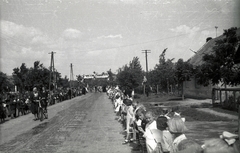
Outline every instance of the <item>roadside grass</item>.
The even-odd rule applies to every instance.
[[[210,121],[208,122],[217,121],[232,121],[232,120],[226,117],[224,117],[212,114],[205,112],[199,111],[195,108],[187,107],[180,107],[181,116],[186,118],[187,121]]]
[[[197,110],[197,108],[208,108],[218,112],[223,113],[234,115],[237,115],[237,112],[232,111],[220,108],[221,107],[212,107],[212,105],[208,103],[204,103],[200,105],[194,105],[194,104],[187,107],[181,106],[174,107],[174,110],[178,112],[181,112],[181,116],[186,118],[187,121],[207,121],[211,122],[216,121],[232,121],[232,120],[226,117],[224,117]],[[159,102],[168,101],[172,99],[177,99],[181,98],[176,96],[160,95],[151,95],[148,97],[147,97],[143,95],[139,95],[137,99],[134,100],[138,101],[144,104],[147,109],[153,111],[156,115],[160,115],[162,112],[161,108],[152,106],[147,102]]]
[[[210,109],[217,111],[218,112],[229,114],[232,115],[238,115],[238,112],[237,111],[233,111],[225,109],[223,109],[219,107],[214,107]]]

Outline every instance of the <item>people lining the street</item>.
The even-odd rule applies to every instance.
[[[178,145],[178,149],[177,153],[204,153],[206,152],[203,152],[203,148],[201,148],[201,146],[193,140],[189,139],[185,139],[181,141]]]
[[[129,142],[133,141],[132,137],[133,129],[133,114],[134,116],[133,110],[134,112],[133,104],[131,100],[130,99],[128,105],[127,103],[127,107],[126,111],[127,109],[126,120],[126,132],[127,132],[125,141],[122,143],[125,144]]]
[[[229,133],[231,132],[224,131],[220,136],[220,138],[214,138],[206,140],[202,146],[203,150],[204,153],[239,153],[240,151],[240,143],[239,138],[237,134]]]
[[[127,95],[123,95],[120,89],[111,88],[107,91],[107,95],[114,101],[113,105],[119,107],[116,112],[116,107],[114,109],[119,120],[123,123],[125,132],[126,132],[124,144],[135,142],[139,145],[145,145],[147,153],[239,153],[239,139],[237,135],[230,134],[226,136],[223,134],[221,138],[213,139],[203,142],[205,143],[201,146],[195,141],[191,139],[186,137],[185,133],[187,129],[185,125],[185,118],[181,117],[180,113],[172,112],[174,115],[167,116],[166,112],[162,112],[156,116],[154,112],[147,110],[145,106]],[[24,108],[27,114],[27,107],[31,106],[30,108],[31,112],[34,116],[34,120],[38,120],[38,115],[37,110],[39,106],[39,101],[42,100],[41,106],[47,109],[48,104],[49,100],[49,94],[43,86],[41,93],[36,88],[35,86],[32,93],[30,93],[30,98],[28,92],[23,95],[6,95],[6,97],[0,97],[0,118],[2,122],[8,115],[8,108],[12,112],[13,116],[17,117],[18,116],[16,112],[24,114],[19,106],[18,108],[18,103],[24,103]],[[14,110],[11,110],[12,106],[16,102],[16,106]],[[156,130],[158,131],[157,139],[155,134]],[[62,95],[64,95],[64,91],[62,91]],[[47,119],[47,113],[45,117]],[[233,137],[236,140],[232,140]]]
[[[125,98],[123,101],[123,107],[122,114],[124,114],[125,119],[122,123],[124,128],[126,132],[125,138],[126,138],[123,144],[133,143],[137,143],[139,149],[144,152],[145,148],[148,153],[211,153],[215,153],[216,152],[211,152],[213,147],[217,147],[217,145],[213,146],[205,143],[204,148],[203,148],[196,142],[186,137],[185,133],[187,129],[185,125],[185,118],[181,117],[180,113],[175,110],[172,112],[168,112],[168,110],[162,110],[155,119],[155,114],[151,111],[146,111],[145,107],[134,99],[129,97],[130,96],[125,96]],[[113,89],[109,89],[107,95],[114,101],[120,97],[113,96],[113,94],[117,95],[116,93],[120,91],[119,87],[117,92]],[[132,113],[131,117],[133,121],[130,121],[127,116],[130,114],[129,111]],[[236,153],[233,147],[228,150],[231,153]],[[133,136],[131,131],[130,133],[128,128],[133,128]],[[126,109],[124,112],[124,105],[126,105]],[[131,105],[128,104],[129,100],[131,101]],[[156,130],[158,130],[157,137],[156,136]],[[113,106],[115,103],[113,101]],[[210,144],[215,144],[211,142]],[[217,152],[224,153],[219,151]]]
[[[185,125],[185,124],[180,116],[173,116],[172,118],[168,120],[168,126],[169,130],[173,137],[172,149],[172,153],[174,153],[178,151],[179,151],[178,146],[180,142],[188,138],[186,136],[184,133],[185,133],[187,129]]]
[[[156,119],[158,132],[159,132],[159,136],[158,136],[160,141],[158,143],[158,148],[159,152],[166,153],[170,153],[171,149],[171,146],[173,142],[173,139],[171,134],[168,129],[168,122],[167,124],[168,120],[167,117],[160,115],[162,116],[160,116]]]
[[[34,87],[33,90],[32,94],[30,96],[31,107],[31,111],[34,116],[34,119],[33,120],[35,121],[39,119],[38,111],[40,99],[40,97],[41,99],[40,94],[36,87]]]
[[[48,113],[47,109],[48,103],[48,92],[47,92],[45,87],[42,87],[41,96],[41,106],[44,111],[43,116],[44,114],[45,119],[48,119]]]
[[[147,152],[150,153],[154,153],[155,150],[157,146],[157,143],[155,139],[154,138],[153,134],[151,130],[156,129],[157,129],[157,126],[154,113],[152,111],[148,111],[145,115],[147,121],[147,125],[146,125],[144,134],[143,136],[145,137],[146,141]]]
[[[36,109],[36,103],[32,102],[34,93],[33,95],[33,90],[29,91],[30,89],[26,90],[22,90],[20,93],[19,91],[15,92],[5,92],[1,94],[2,99],[0,103],[0,104],[4,111],[0,111],[1,115],[0,118],[2,118],[2,123],[7,120],[13,119],[14,118],[34,112],[34,120],[39,119],[37,118]],[[54,90],[52,89],[50,90],[45,88],[43,89],[43,86],[35,86],[39,89],[43,90],[39,90],[39,91],[41,106],[45,107],[46,111],[49,105],[53,105],[62,101],[67,100],[72,97],[68,97],[68,89],[66,88],[62,88]],[[73,88],[73,94],[72,92],[73,97],[79,96],[83,94],[81,94],[81,88]],[[45,117],[45,118],[49,118],[46,112]],[[42,95],[46,91],[46,94]],[[44,97],[46,98],[41,98]]]

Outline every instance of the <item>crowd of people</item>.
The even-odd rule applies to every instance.
[[[112,87],[107,90],[107,94],[111,100],[113,104],[114,111],[116,114],[118,121],[122,124],[126,134],[123,144],[136,143],[140,151],[150,153],[239,153],[240,149],[239,139],[237,134],[231,133],[224,131],[220,138],[215,138],[205,141],[203,145],[198,143],[192,139],[187,137],[185,133],[187,130],[185,123],[185,118],[181,117],[179,113],[172,111],[165,110],[159,111],[162,113],[158,114],[150,110],[147,110],[145,106],[134,99],[134,94],[126,94],[124,90],[120,90],[119,87]]]
[[[79,96],[88,92],[88,90],[84,87],[78,89],[76,88],[71,88],[73,89],[68,88],[64,89],[65,88],[48,91],[45,87],[34,87],[32,91],[18,92],[7,92],[0,94],[0,123],[4,122],[7,119],[11,119],[24,115],[31,113],[34,115],[34,119],[32,120],[36,121],[41,119],[42,120],[39,115],[39,107],[43,112],[43,118],[47,119],[48,117],[47,110],[47,106],[56,104],[57,103],[70,99],[74,97]]]
[[[151,110],[147,110],[143,104],[134,99],[134,90],[130,92],[122,90],[120,90],[118,86],[116,87],[107,88],[107,93],[113,104],[114,112],[116,113],[117,119],[122,125],[124,129],[125,136],[122,144],[136,143],[138,147],[142,152],[146,151],[149,153],[240,153],[240,145],[238,135],[224,131],[220,138],[215,138],[205,141],[204,144],[199,144],[194,140],[187,137],[185,133],[187,130],[185,123],[185,118],[182,118],[180,114],[176,112],[167,110],[161,110],[159,114],[157,114]],[[12,118],[30,113],[34,115],[33,121],[42,120],[39,115],[39,108],[45,110],[43,114],[45,119],[48,119],[47,107],[61,101],[73,98],[73,97],[78,96],[87,92],[86,88],[79,90],[73,89],[61,90],[56,93],[48,92],[45,87],[39,88],[34,87],[32,92],[26,92],[23,94],[9,93],[0,97],[0,113],[1,121],[4,121],[8,117]]]

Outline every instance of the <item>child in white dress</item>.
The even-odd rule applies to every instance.
[[[157,129],[157,126],[153,113],[154,112],[148,111],[145,115],[147,122],[148,122],[146,126],[144,136],[146,139],[146,144],[147,152],[149,153],[153,153],[157,146],[157,143],[153,136],[153,133],[150,131],[153,129]]]

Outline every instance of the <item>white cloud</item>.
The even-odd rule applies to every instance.
[[[31,27],[25,27],[27,26],[17,24],[13,22],[2,20],[1,21],[1,36],[5,41],[10,43],[16,46],[23,47],[27,47],[33,44],[39,46],[40,46],[43,44],[49,44],[53,42],[50,38],[41,31],[38,29]]]
[[[82,37],[82,33],[78,30],[74,29],[69,28],[71,29],[66,29],[63,33],[63,35],[62,35],[65,40],[71,40],[80,39]]]
[[[39,30],[32,27],[26,27],[22,25],[19,25],[15,23],[9,21],[1,20],[1,33],[3,38],[16,37],[27,38],[31,38],[37,35],[42,35],[42,32]]]
[[[105,35],[98,37],[98,39],[102,39],[115,38],[123,38],[121,34],[117,34],[119,35],[113,35],[103,36]]]
[[[196,32],[200,30],[200,28],[199,27],[195,27],[191,28],[185,25],[181,25],[175,28],[169,29],[172,31],[178,33],[189,34],[189,37],[192,37]]]

